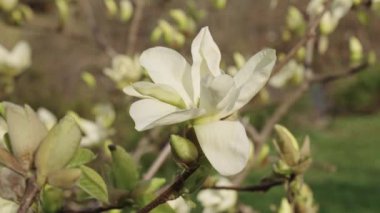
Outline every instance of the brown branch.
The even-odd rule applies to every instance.
[[[272,180],[265,180],[260,183],[260,184],[249,186],[243,186],[245,187],[237,186],[213,186],[201,188],[204,189],[225,190],[230,190],[246,192],[265,192],[276,186],[282,185],[288,180],[284,178]]]
[[[368,63],[363,63],[359,65],[348,70],[344,72],[340,72],[325,74],[317,76],[314,76],[311,80],[312,83],[314,83],[318,82],[324,84],[328,83],[332,81],[336,80],[353,75],[366,69],[369,65]]]
[[[117,53],[113,48],[109,46],[107,41],[106,39],[99,28],[97,23],[96,22],[96,17],[94,13],[93,9],[91,5],[91,1],[87,0],[88,1],[83,0],[79,1],[78,1],[87,19],[88,24],[90,28],[95,41],[99,48],[105,51],[106,54],[110,57],[114,57]]]
[[[144,180],[148,180],[152,178],[163,164],[166,160],[170,153],[170,145],[171,144],[167,143],[160,153],[159,155],[151,166],[143,177]]]
[[[157,197],[152,201],[144,207],[138,211],[136,212],[139,213],[145,213],[149,212],[158,206],[168,201],[177,198],[172,196],[174,193],[178,193],[183,187],[185,182],[198,168],[198,166],[197,166],[184,171],[181,175],[179,175],[173,183]]]
[[[140,23],[142,19],[142,16],[145,3],[144,0],[135,0],[135,12],[131,22],[131,25],[129,31],[127,46],[127,52],[130,56],[131,55],[135,52],[136,45],[139,29]]]
[[[30,207],[33,203],[35,199],[38,195],[40,191],[40,189],[37,185],[35,181],[35,178],[28,178],[26,184],[26,190],[21,202],[20,206],[17,212],[20,213],[27,213]]]

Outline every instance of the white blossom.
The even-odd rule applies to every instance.
[[[213,213],[224,212],[229,210],[233,208],[236,204],[238,197],[238,195],[236,191],[232,190],[216,190],[209,189],[205,190],[202,190],[202,191],[198,193],[197,198],[201,203],[204,208],[203,213]],[[230,181],[228,179],[224,178],[220,178],[216,184],[216,186],[230,186],[232,185]]]
[[[226,75],[220,68],[221,54],[207,27],[204,27],[193,41],[191,49],[193,61],[192,66],[177,52],[171,49],[163,47],[155,47],[144,51],[140,57],[140,63],[147,71],[153,82],[138,82],[123,89],[126,94],[142,98],[131,105],[130,114],[135,122],[135,128],[139,131],[146,130],[157,126],[173,124],[188,121],[192,122],[201,148],[209,161],[218,172],[223,175],[233,175],[241,171],[245,166],[249,158],[251,150],[251,144],[248,140],[244,127],[239,121],[222,120],[237,111],[250,101],[260,90],[266,84],[276,60],[275,49],[265,49],[251,57],[235,76]]]
[[[9,75],[14,76],[19,74],[26,69],[31,65],[31,49],[28,43],[24,41],[19,41],[16,45],[13,49],[14,50],[8,51],[7,49],[0,45],[0,73],[4,73]]]
[[[171,200],[167,202],[168,204],[175,212],[180,213],[189,213],[191,212],[191,208],[186,202],[183,198],[183,197],[179,196],[181,197],[176,198],[175,200]]]

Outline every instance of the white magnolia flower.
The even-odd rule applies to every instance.
[[[223,175],[233,175],[241,171],[247,163],[251,149],[244,127],[239,121],[228,121],[223,119],[240,109],[252,99],[266,83],[269,77],[276,60],[275,50],[265,49],[250,58],[247,62],[234,77],[226,74],[220,69],[221,54],[207,27],[204,27],[193,41],[191,49],[193,60],[192,66],[177,52],[171,49],[163,47],[154,47],[143,52],[140,58],[140,63],[147,71],[153,82],[138,82],[124,89],[125,94],[143,98],[132,104],[130,110],[130,114],[136,124],[135,128],[139,131],[146,130],[157,126],[173,124],[191,120],[193,124],[200,145],[207,158],[216,170]]]
[[[186,202],[181,196],[174,200],[171,200],[167,202],[168,204],[175,212],[180,213],[189,213],[191,212],[191,208]]]
[[[105,68],[103,72],[107,76],[114,81],[120,86],[124,86],[131,82],[134,82],[140,79],[142,75],[142,71],[141,67],[138,62],[138,56],[132,57],[130,57],[126,55],[118,55],[112,58],[112,67],[110,68]]]
[[[57,122],[57,119],[55,115],[52,112],[45,108],[42,107],[37,110],[37,114],[39,118],[44,124],[49,131]]]
[[[224,212],[229,210],[235,206],[237,201],[238,196],[237,191],[231,190],[214,190],[208,189],[206,190],[202,190],[202,191],[198,193],[197,198],[201,203],[204,208],[203,213],[211,213]],[[232,185],[230,181],[228,179],[224,178],[220,178],[216,184],[216,186],[230,186]]]
[[[8,74],[14,76],[19,74],[26,69],[31,65],[31,49],[28,43],[24,41],[20,41],[22,42],[18,42],[12,51],[9,51],[2,46],[0,44],[0,73],[3,73]]]
[[[103,127],[97,123],[86,119],[80,118],[78,118],[77,122],[84,135],[81,140],[80,145],[84,147],[92,146],[97,144],[104,140],[107,136],[107,130]]]
[[[288,62],[286,66],[277,73],[269,80],[268,84],[273,87],[276,88],[280,88],[288,84],[289,83],[298,83],[302,81],[304,73],[304,66],[298,63],[294,60],[292,60]]]

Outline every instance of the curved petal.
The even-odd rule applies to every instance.
[[[162,47],[155,47],[144,51],[140,57],[140,63],[147,71],[154,83],[167,85],[171,87],[177,91],[188,106],[192,103],[191,97],[192,91],[187,91],[183,83],[184,77],[185,72],[191,72],[190,66],[184,58],[177,52],[171,49]]]
[[[240,92],[234,107],[231,112],[233,112],[239,109],[250,101],[265,85],[269,78],[275,63],[276,59],[276,55],[275,50],[271,49],[264,49],[250,58],[246,64],[242,68],[234,77],[235,84],[240,88]]]
[[[222,175],[234,175],[243,170],[247,163],[251,152],[251,144],[248,139],[243,125],[237,121],[215,121],[217,122],[208,123],[194,126],[195,131],[200,145],[205,155],[213,167]]]
[[[233,78],[228,75],[224,74],[216,77],[210,75],[204,79],[201,85],[200,106],[201,108],[206,109],[209,113],[213,113],[224,114],[224,112],[231,110],[235,103],[238,94],[238,90],[235,85]]]
[[[212,37],[208,27],[203,27],[195,38],[192,43],[191,52],[192,52],[193,64],[194,70],[199,70],[201,76],[205,76],[205,75],[210,73],[215,76],[217,76],[221,74],[220,68],[221,54],[219,49]]]
[[[141,131],[149,129],[157,126],[164,125],[168,125],[185,121],[193,118],[200,115],[202,112],[198,109],[182,110],[172,105],[164,103],[160,101],[153,99],[144,99],[133,103],[129,111],[131,116],[135,123],[136,130]]]

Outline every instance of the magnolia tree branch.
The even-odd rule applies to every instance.
[[[145,3],[144,0],[136,0],[134,1],[135,5],[135,12],[133,17],[131,23],[128,36],[127,47],[127,53],[130,55],[132,55],[135,51],[137,40],[139,29],[139,28],[142,18],[143,11]]]
[[[157,172],[159,169],[163,164],[166,160],[170,153],[170,143],[166,143],[165,147],[162,150],[159,155],[143,177],[144,180],[148,180],[152,178]]]
[[[95,41],[99,48],[105,51],[106,54],[110,57],[114,57],[117,53],[108,43],[106,39],[99,28],[97,23],[96,22],[96,17],[93,10],[91,3],[91,1],[87,0],[82,0],[77,2],[79,3],[81,8],[82,8],[87,20],[88,24],[90,28]]]
[[[20,206],[17,212],[18,213],[27,213],[29,209],[38,195],[40,191],[40,189],[37,185],[35,181],[35,178],[28,178],[26,182],[26,188],[25,193],[21,201]]]
[[[198,169],[198,165],[197,167],[190,168],[186,170],[180,175],[178,176],[174,182],[161,193],[152,201],[147,205],[138,211],[136,212],[139,213],[145,213],[149,212],[153,209],[160,205],[165,203],[170,200],[172,200],[178,197],[179,196],[175,194],[181,192],[179,191],[183,188],[185,181]]]
[[[284,184],[287,180],[286,178],[277,178],[279,179],[268,180],[264,180],[260,183],[256,185],[246,186],[240,187],[242,186],[216,186],[204,187],[203,189],[225,190],[230,190],[246,192],[265,192],[276,186],[279,186]]]

